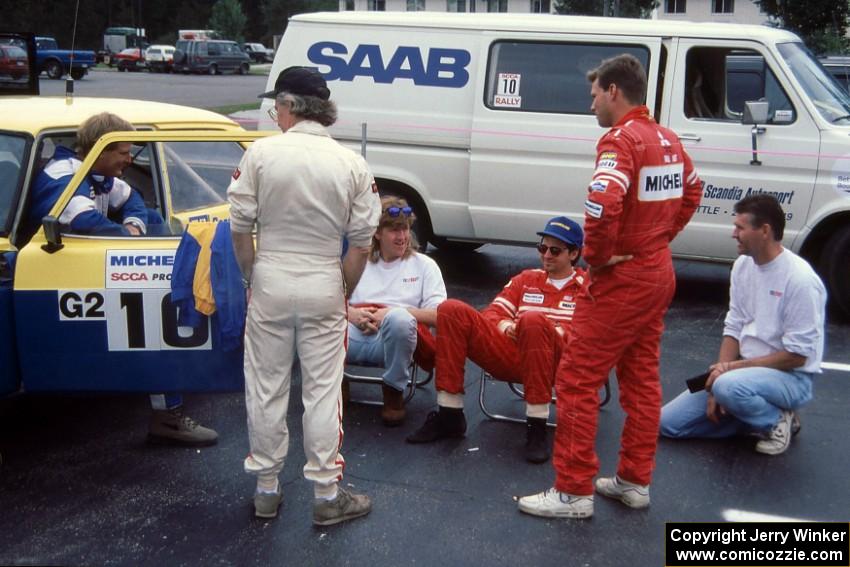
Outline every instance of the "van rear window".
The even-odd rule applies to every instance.
[[[498,41],[491,46],[488,68],[488,80],[484,105],[497,110],[575,114],[590,115],[590,85],[586,77],[587,72],[597,67],[603,59],[626,53],[633,55],[648,69],[650,54],[648,47],[631,44],[621,44],[530,42]]]

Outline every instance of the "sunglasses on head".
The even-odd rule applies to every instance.
[[[392,206],[385,209],[385,213],[394,218],[400,215],[406,216],[410,216],[413,212],[412,208],[408,206],[402,207]]]
[[[541,255],[545,255],[547,251],[554,257],[559,256],[563,251],[567,249],[566,247],[552,246],[548,246],[542,243],[537,243],[537,250]]]

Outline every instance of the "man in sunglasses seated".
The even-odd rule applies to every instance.
[[[382,200],[382,213],[377,230],[372,239],[369,260],[359,282],[351,295],[348,312],[349,325],[348,330],[349,341],[346,362],[354,364],[380,365],[384,367],[382,419],[387,426],[399,426],[404,420],[403,390],[410,379],[410,366],[419,341],[432,340],[430,333],[418,334],[419,325],[435,326],[437,308],[446,298],[446,288],[439,266],[430,258],[417,252],[418,245],[411,230],[415,217],[413,210],[404,199],[386,195]]]
[[[544,463],[550,456],[546,431],[555,373],[566,342],[566,330],[572,320],[576,297],[584,288],[587,277],[583,270],[574,266],[580,257],[583,240],[582,228],[575,222],[562,216],[551,219],[538,235],[542,237],[537,247],[541,258],[542,269],[525,270],[512,278],[497,297],[481,313],[461,301],[449,300],[441,304],[437,310],[436,373],[438,411],[430,412],[424,425],[406,439],[411,443],[428,443],[442,438],[463,437],[466,428],[463,406],[465,361],[467,357],[498,380],[520,382],[524,385],[527,421],[525,459],[533,463]]]

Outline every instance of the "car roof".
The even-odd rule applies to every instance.
[[[102,112],[111,112],[136,125],[146,125],[162,129],[204,129],[219,130],[242,129],[237,123],[220,114],[205,110],[172,104],[126,99],[83,97],[75,97],[67,104],[65,97],[37,96],[10,96],[0,98],[0,109],[2,113],[0,120],[0,129],[26,132],[36,135],[45,130],[66,128],[75,129],[90,116]]]
[[[166,49],[172,49],[176,48],[172,45],[162,44],[155,44],[154,45],[150,45],[147,49],[155,48]]]
[[[372,27],[395,27],[458,29],[482,31],[557,33],[613,35],[629,36],[714,38],[719,39],[744,37],[773,42],[800,41],[799,37],[791,32],[766,26],[728,23],[696,22],[677,20],[647,20],[632,18],[573,16],[547,14],[487,13],[389,12],[361,11],[323,12],[294,15],[289,21],[301,23],[305,22]]]

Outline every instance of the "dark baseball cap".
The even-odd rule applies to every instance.
[[[288,92],[296,95],[317,97],[323,100],[328,100],[330,96],[330,91],[327,87],[327,83],[322,75],[312,68],[300,66],[292,66],[281,71],[275,83],[274,90],[260,94],[257,98],[274,98],[281,92]]]
[[[568,244],[579,248],[583,246],[583,232],[581,226],[574,221],[564,216],[560,216],[552,218],[548,221],[543,231],[537,232],[538,236],[550,236]]]

